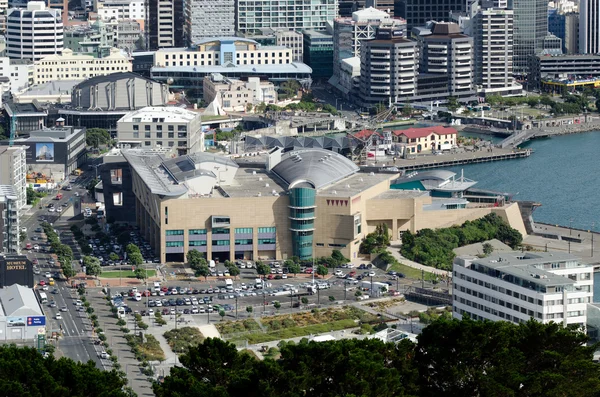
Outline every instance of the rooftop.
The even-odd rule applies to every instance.
[[[356,195],[391,178],[393,175],[382,173],[357,173],[353,175],[330,185],[324,188],[318,192],[318,196],[331,197],[351,197]]]
[[[7,317],[16,316],[36,316],[43,315],[43,313],[32,289],[19,285],[16,284],[0,289],[0,302],[4,313]]]
[[[426,191],[412,190],[393,190],[391,189],[384,192],[373,198],[378,199],[382,199],[386,200],[391,199],[406,199],[422,197],[429,197],[430,193]],[[388,177],[392,177],[389,174]]]
[[[135,118],[137,122],[148,123],[153,121],[153,119],[164,119],[159,122],[167,122],[184,123],[189,122],[200,116],[200,113],[178,107],[147,107],[134,111],[128,113],[117,122],[133,122]]]
[[[275,175],[266,171],[266,169],[253,167],[247,168],[239,168],[231,185],[220,187],[225,194],[220,192],[222,197],[240,197],[277,196],[286,194],[287,188],[287,184]]]
[[[425,137],[433,133],[438,135],[457,134],[457,130],[453,128],[449,127],[439,126],[432,126],[434,127],[414,128],[410,128],[403,130],[396,130],[392,132],[395,136],[403,135],[410,139],[414,138]]]
[[[226,74],[230,72],[241,73],[281,73],[312,73],[312,69],[306,64],[298,62],[293,62],[288,64],[262,65],[237,65],[230,63],[223,65],[201,66],[171,66],[167,67],[161,66],[156,66],[152,67],[151,72],[174,72],[193,72],[206,74],[207,73],[219,73]]]
[[[17,95],[17,97],[24,96],[44,96],[64,94],[66,96],[68,96],[69,103],[71,98],[71,93],[74,87],[78,84],[84,80],[53,80],[55,81],[50,81],[44,84],[42,84],[31,86],[25,91]]]
[[[98,76],[93,77],[85,80],[76,86],[76,88],[82,88],[99,84],[103,83],[107,83],[116,82],[121,80],[132,79],[140,79],[156,83],[156,81],[145,77],[133,72],[121,72],[117,73],[113,73],[108,75]]]

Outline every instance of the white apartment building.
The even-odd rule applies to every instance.
[[[478,92],[485,95],[494,94],[505,95],[522,95],[522,86],[514,81],[513,74],[513,31],[514,11],[505,9],[489,8],[478,10],[473,19],[473,23],[475,78],[476,87]]]
[[[11,254],[20,253],[20,241],[19,236],[20,232],[19,221],[19,210],[17,207],[17,198],[15,188],[10,185],[4,185],[0,184],[0,254]]]
[[[26,161],[26,146],[0,146],[0,185],[10,185],[14,187],[14,193],[16,196],[17,207],[19,210],[27,204],[27,197],[26,190],[27,186],[26,179],[27,170]]]
[[[543,323],[556,322],[565,325],[575,324],[586,326],[587,304],[592,302],[593,292],[593,266],[579,263],[576,257],[570,254],[554,252],[505,252],[491,255],[483,259],[462,257],[455,259],[453,267],[453,316],[460,319],[465,313],[478,320],[509,321],[515,323],[525,322],[532,318]]]
[[[234,0],[189,0],[185,2],[185,25],[187,40],[187,45],[191,46],[200,40],[211,37],[227,37],[235,35],[235,7]]]
[[[34,63],[34,84],[42,84],[53,81],[62,80],[82,80],[97,76],[109,75],[115,73],[132,71],[132,66],[131,62],[127,56],[123,55],[119,49],[113,48],[109,56],[102,58],[96,58],[91,55],[83,55],[75,54],[69,49],[64,50],[62,55],[54,55],[46,57]]]
[[[328,22],[334,20],[338,15],[338,1],[334,0],[307,1],[305,0],[289,0],[285,2],[278,0],[237,0],[236,25],[236,31],[243,34],[249,33],[267,28],[295,30],[300,31],[304,29],[325,30],[327,29]]]
[[[0,57],[0,76],[5,77],[9,79],[9,89],[12,93],[16,93],[26,90],[33,82],[33,70],[34,72],[33,64],[30,60],[12,59],[5,57]]]
[[[131,20],[144,21],[146,17],[145,5],[143,0],[96,0],[94,6],[98,16],[98,18],[104,21],[117,20]]]
[[[279,30],[275,32],[276,45],[280,46],[284,46],[292,50],[292,62],[303,62],[303,41],[304,37],[302,33],[297,31],[283,30]]]
[[[14,59],[29,59],[35,61],[47,56],[61,53],[63,49],[63,26],[60,10],[52,9],[47,9],[44,2],[33,1],[28,3],[26,9],[12,9],[8,10],[7,22],[6,53],[9,58]]]
[[[161,49],[155,52],[154,61],[154,66],[162,67],[185,66],[217,66],[221,65],[225,66],[229,63],[236,65],[271,65],[290,64],[292,61],[292,50],[288,48],[280,46],[261,46],[256,42],[252,40],[234,37],[229,38],[211,39],[206,39],[198,43],[194,47],[188,48],[171,48]]]
[[[204,151],[204,135],[201,130],[201,113],[177,107],[146,107],[128,113],[117,122],[117,137],[118,145],[122,148],[142,148],[146,149],[157,148],[169,149],[174,154],[178,156]]]
[[[219,104],[224,111],[245,111],[247,104],[257,105],[261,103],[270,104],[277,103],[277,93],[273,83],[266,81],[262,81],[257,77],[250,77],[245,81],[238,80],[225,77],[218,73],[214,73],[204,78],[203,85],[203,93],[205,102],[209,103],[213,102],[216,98]]]

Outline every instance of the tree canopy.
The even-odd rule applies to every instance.
[[[508,396],[538,397],[549,396],[596,396],[600,391],[600,365],[592,362],[593,346],[586,346],[587,336],[581,331],[566,328],[554,323],[544,325],[533,320],[517,325],[506,322],[480,322],[466,318],[461,320],[441,318],[425,329],[415,344],[406,339],[396,344],[386,344],[376,339],[350,339],[328,342],[309,342],[304,340],[297,344],[290,342],[282,345],[280,358],[259,360],[247,353],[237,351],[235,345],[211,337],[181,356],[182,367],[175,367],[162,383],[155,383],[153,387],[157,397],[192,395],[267,397],[320,397],[355,396],[367,397]]]
[[[390,242],[389,228],[386,224],[382,224],[377,226],[375,231],[366,235],[360,247],[360,252],[364,254],[369,254],[383,252],[385,251]]]
[[[124,380],[117,371],[106,371],[98,369],[92,361],[85,363],[79,363],[64,357],[57,360],[52,356],[45,358],[33,348],[27,347],[17,347],[13,345],[2,345],[0,349],[0,389],[3,395],[20,396],[35,396],[58,397],[68,396],[75,397],[125,397],[131,394],[123,390],[126,384]]]
[[[90,128],[86,130],[86,146],[92,146],[97,148],[101,145],[105,145],[109,143],[111,139],[110,135],[107,130],[100,128]]]

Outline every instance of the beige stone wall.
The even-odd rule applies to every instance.
[[[525,227],[518,203],[513,203],[506,206],[499,208],[494,208],[491,210],[503,219],[513,228],[519,231],[524,237],[528,235]]]

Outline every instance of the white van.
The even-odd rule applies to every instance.
[[[210,268],[212,268],[216,267],[216,264],[214,260],[210,260],[209,265]]]
[[[139,293],[135,293],[134,298],[137,301],[141,301],[142,297],[143,296]]]
[[[124,306],[120,306],[122,307],[118,307],[117,312],[117,318],[122,319],[120,318],[125,318],[126,314],[126,312]]]
[[[158,293],[161,289],[160,282],[156,281],[154,283],[154,291]]]
[[[232,291],[233,289],[233,280],[231,279],[227,279],[225,280],[226,284],[226,287],[228,291]]]

